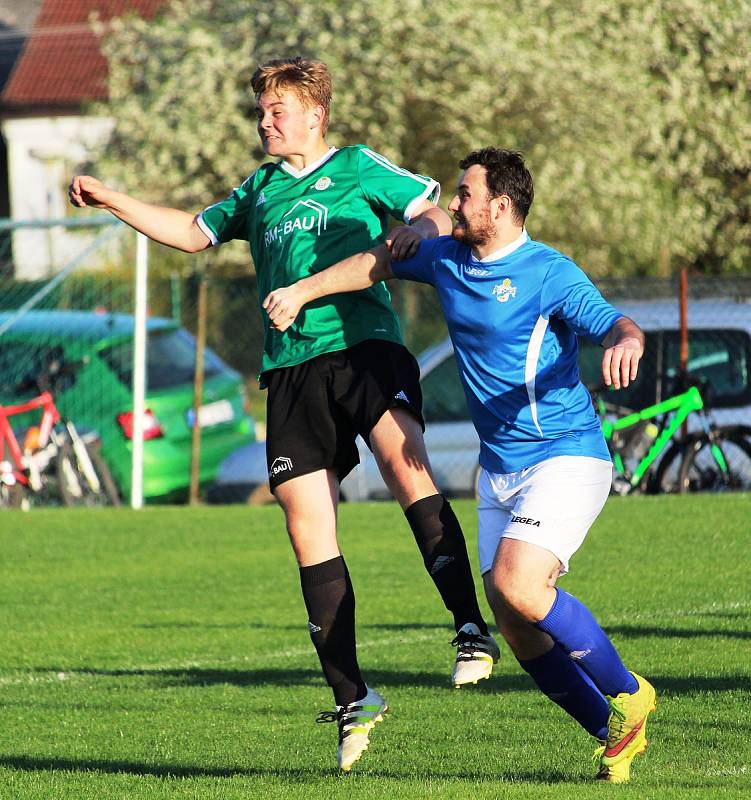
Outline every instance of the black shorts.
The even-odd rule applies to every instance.
[[[335,469],[341,481],[359,462],[356,438],[360,434],[367,444],[371,430],[388,409],[399,407],[409,410],[424,428],[419,370],[416,360],[404,346],[383,340],[368,340],[343,350],[321,355],[298,365],[272,370],[268,374],[266,455],[271,489],[290,479],[322,469]]]

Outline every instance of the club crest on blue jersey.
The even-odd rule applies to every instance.
[[[510,298],[514,298],[516,295],[517,288],[511,284],[510,278],[505,278],[502,282],[494,287],[493,294],[499,302],[507,302]]]

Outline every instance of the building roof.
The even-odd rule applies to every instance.
[[[46,112],[50,110],[75,111],[86,101],[107,99],[107,63],[101,52],[99,43],[91,28],[91,17],[95,14],[103,21],[133,13],[147,19],[153,17],[166,0],[43,0],[29,37],[0,98],[4,111],[9,114]]]

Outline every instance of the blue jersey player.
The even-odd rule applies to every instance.
[[[576,335],[581,334],[600,342],[604,349],[602,370],[605,383],[619,388],[635,378],[643,349],[643,334],[636,325],[605,301],[583,272],[568,257],[528,236],[524,223],[533,199],[533,181],[519,153],[487,147],[463,158],[457,192],[448,208],[454,217],[452,235],[419,242],[412,256],[404,230],[395,236],[390,255],[386,246],[355,256],[296,284],[271,293],[263,303],[273,325],[283,331],[305,303],[325,295],[358,290],[391,276],[434,285],[446,318],[471,416],[481,441],[478,520],[479,551],[485,590],[500,630],[520,664],[542,691],[600,741],[598,778],[615,783],[629,781],[632,758],[646,749],[646,719],[655,706],[655,690],[645,679],[627,670],[610,640],[581,600],[555,586],[606,501],[611,484],[612,464],[591,400],[578,375]]]

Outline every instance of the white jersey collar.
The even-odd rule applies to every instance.
[[[473,254],[472,259],[479,263],[488,263],[497,261],[511,254],[530,239],[525,227],[519,237],[505,246],[481,259],[477,259]]]
[[[282,160],[279,165],[282,169],[297,179],[303,177],[317,169],[328,160],[331,158],[338,148],[332,146],[318,161],[299,171],[294,168],[286,161]]]

